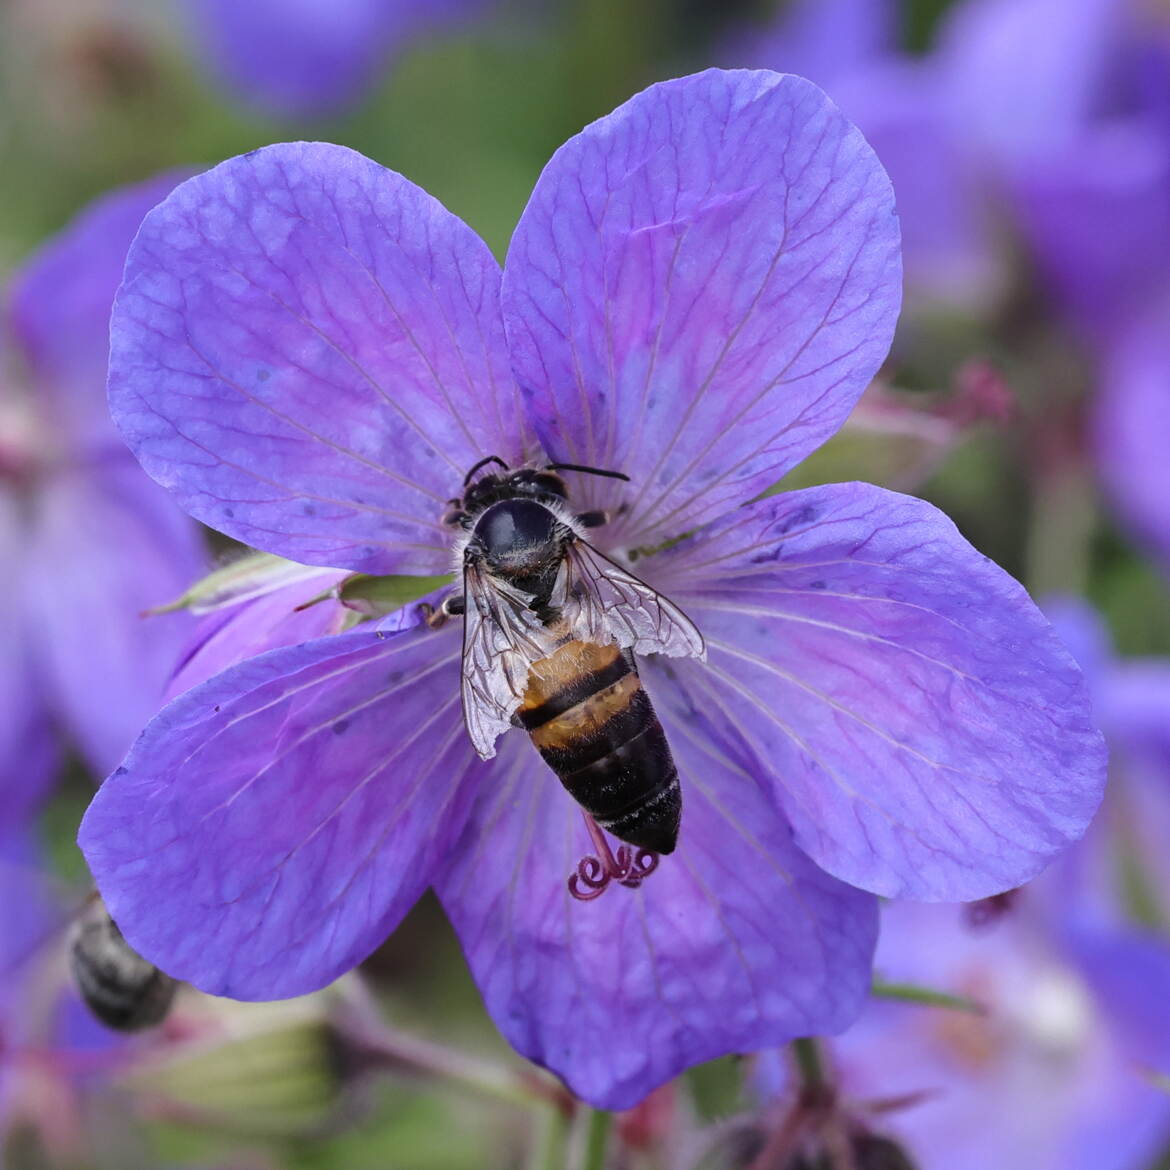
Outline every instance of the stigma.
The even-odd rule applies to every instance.
[[[587,829],[597,853],[584,856],[566,881],[570,894],[579,901],[592,901],[599,897],[614,882],[631,889],[639,888],[644,880],[658,868],[659,855],[651,850],[635,848],[627,844],[620,844],[616,850],[612,849],[603,831],[589,814],[583,813]]]

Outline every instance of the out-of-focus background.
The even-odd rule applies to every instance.
[[[793,485],[860,478],[928,497],[1046,605],[1089,672],[1129,795],[1109,805],[1107,859],[1089,894],[1082,875],[1022,912],[1007,904],[986,911],[997,940],[965,967],[968,938],[952,942],[932,923],[892,922],[878,970],[917,948],[953,955],[955,966],[926,964],[943,991],[972,995],[1015,963],[1052,924],[1043,907],[1118,886],[1110,921],[1162,946],[1170,916],[1170,881],[1158,828],[1170,819],[1170,513],[1170,6],[1160,0],[315,0],[2,0],[0,15],[0,271],[9,288],[0,364],[0,719],[37,707],[33,693],[68,675],[34,742],[0,746],[0,832],[20,836],[0,857],[16,876],[0,886],[0,1085],[0,1167],[288,1167],[303,1170],[552,1166],[565,1141],[583,1159],[586,1136],[522,1083],[528,1073],[488,1021],[442,913],[428,897],[364,968],[362,983],[285,1007],[237,1007],[184,998],[164,1037],[114,1045],[53,997],[62,977],[52,942],[87,881],[72,835],[111,749],[100,743],[106,679],[139,669],[99,614],[54,626],[68,600],[158,554],[142,534],[48,539],[37,479],[83,459],[62,415],[60,383],[100,407],[101,381],[72,360],[95,296],[77,288],[78,265],[51,240],[97,196],[173,168],[196,170],[268,142],[307,138],[347,144],[420,184],[483,235],[501,260],[535,178],[558,144],[647,84],[712,65],[763,67],[810,76],[861,126],[895,180],[906,245],[906,311],[889,361],[844,431],[794,474]],[[1163,1027],[1143,997],[1061,943],[1044,952],[1064,957],[1014,973],[992,1027],[959,1010],[915,1008],[903,1022],[872,1019],[839,1047],[843,1083],[878,1129],[898,1135],[922,1167],[1151,1167],[1170,1140],[1166,1069],[1129,1050],[1127,1037]],[[729,1059],[694,1071],[618,1122],[610,1164],[634,1169],[756,1165],[786,1080],[757,1061]],[[168,544],[177,583],[229,553],[208,534],[185,533]],[[79,680],[60,663],[105,630],[107,662]],[[944,1162],[929,1099],[908,1100],[920,1089],[949,1093]],[[1134,1087],[1119,1087],[1098,1060],[1100,1046],[1118,1045]],[[25,665],[42,624],[55,629],[51,668]],[[178,593],[163,573],[134,611]],[[371,1036],[337,1021],[378,1019]],[[1088,1112],[1097,1128],[1083,1144],[1076,1135]],[[35,268],[35,321],[24,315]],[[981,1125],[1009,1136],[988,1146]]]

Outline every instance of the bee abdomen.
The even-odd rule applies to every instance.
[[[606,646],[607,656],[596,668],[583,671],[551,694],[534,679],[519,718],[543,757],[573,797],[603,827],[630,844],[659,853],[670,853],[675,847],[682,807],[678,776],[662,726],[635,670],[631,654]]]
[[[116,924],[100,904],[76,929],[70,955],[72,972],[80,994],[93,1014],[108,1027],[124,1031],[136,1031],[157,1026],[169,1012],[177,987],[176,981],[142,958],[126,943]]]

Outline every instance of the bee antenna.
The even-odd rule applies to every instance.
[[[505,470],[508,470],[508,466],[504,460],[498,456],[494,455],[490,455],[482,459],[471,468],[465,477],[462,485],[466,488],[477,471],[491,463],[497,464]]]
[[[569,463],[557,462],[546,465],[546,470],[568,470],[617,479],[628,482],[630,477],[624,473],[618,471],[602,469]]]

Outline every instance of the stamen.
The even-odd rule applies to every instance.
[[[575,872],[568,877],[567,885],[572,896],[577,900],[590,901],[600,896],[614,880],[627,888],[635,889],[658,868],[659,854],[645,849],[635,850],[627,844],[620,845],[614,853],[611,849],[605,834],[589,814],[583,812],[588,832],[598,853],[586,855],[579,861]]]

